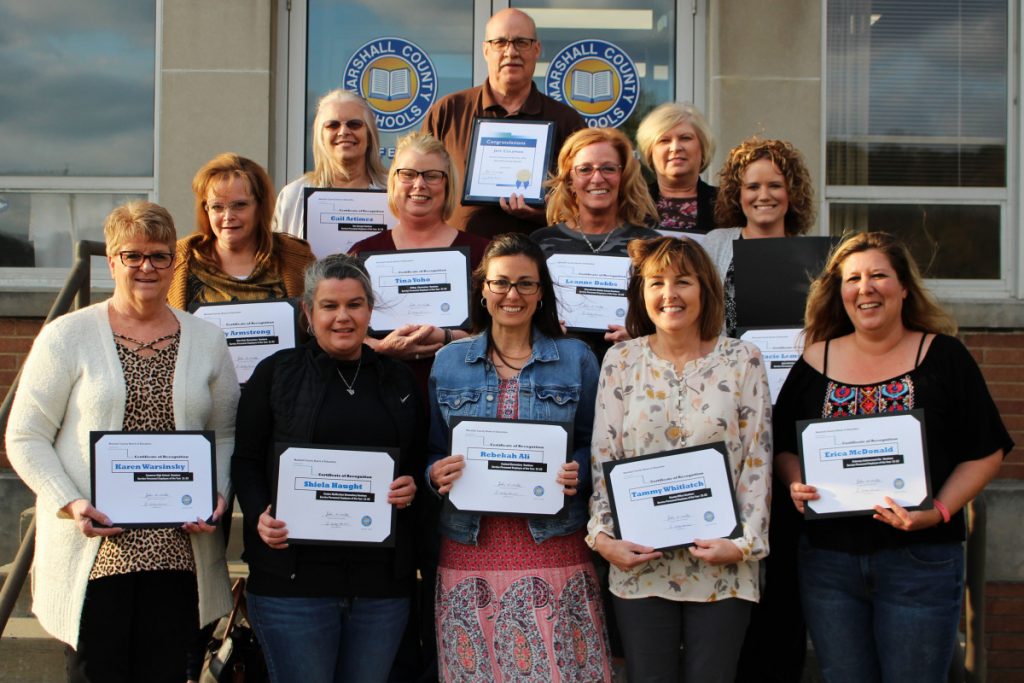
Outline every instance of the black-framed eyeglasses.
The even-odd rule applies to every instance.
[[[534,38],[517,37],[515,38],[496,38],[483,41],[489,44],[495,49],[501,51],[506,49],[511,44],[516,50],[521,52],[530,48],[538,40]]]
[[[118,253],[121,263],[125,266],[131,268],[140,268],[147,259],[154,269],[166,269],[171,266],[174,257],[174,253],[164,252],[158,252],[147,254],[134,251],[120,251]]]
[[[429,170],[421,171],[409,168],[400,168],[395,170],[396,176],[404,182],[411,183],[415,181],[417,177],[422,176],[427,184],[437,184],[447,177],[447,172],[440,170]]]
[[[616,165],[608,164],[597,166],[590,164],[583,164],[573,167],[574,172],[578,177],[585,178],[590,178],[595,172],[599,172],[604,178],[613,177],[619,174],[624,167],[621,165]]]
[[[324,127],[332,131],[340,129],[343,125],[351,131],[356,131],[366,127],[366,122],[361,119],[350,119],[345,121],[332,120],[325,122]]]
[[[540,290],[540,282],[529,280],[521,280],[514,282],[504,279],[496,279],[494,280],[485,280],[487,288],[494,294],[507,294],[513,287],[520,295],[527,296],[535,294]]]

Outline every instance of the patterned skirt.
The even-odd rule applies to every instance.
[[[442,540],[435,609],[441,681],[453,683],[530,682],[559,682],[592,683],[611,680],[610,655],[599,586],[581,530],[568,536],[551,538],[538,545],[531,536],[525,519],[519,518],[482,517],[477,546],[461,544],[446,538]]]

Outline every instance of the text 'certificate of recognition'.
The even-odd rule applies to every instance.
[[[624,325],[628,304],[626,296],[630,269],[630,259],[625,257],[582,254],[553,254],[546,260],[555,286],[559,318],[565,321],[566,328],[573,330],[607,332],[609,324]]]
[[[239,383],[246,384],[258,362],[280,350],[295,347],[297,335],[296,324],[296,310],[294,300],[273,300],[226,302],[196,305],[189,308],[195,316],[213,322],[223,331]]]
[[[394,227],[398,221],[388,206],[386,192],[381,190],[362,190],[327,188],[305,188],[304,235],[317,259],[333,254],[348,253],[355,243]]]
[[[550,157],[554,123],[549,121],[532,121],[497,119],[476,119],[466,169],[463,204],[497,204],[501,198],[514,193],[523,195],[527,204],[536,207],[544,207],[544,182]]]
[[[809,518],[818,517],[873,514],[873,505],[885,505],[883,498],[887,496],[908,510],[931,509],[931,494],[924,435],[924,413],[920,409],[905,412],[797,422],[803,480],[816,488],[821,499],[807,502],[805,515]]]
[[[210,431],[149,432],[115,432],[95,431],[90,433],[91,457],[92,505],[111,519],[114,526],[129,528],[144,527],[173,527],[200,519],[209,521],[215,509],[214,433]]]
[[[612,512],[620,539],[663,550],[689,546],[697,539],[736,538],[742,534],[724,443],[719,442],[691,448],[602,463]]]
[[[752,328],[740,331],[739,339],[755,344],[761,352],[768,380],[772,404],[775,404],[779,393],[791,369],[803,352],[803,341],[802,328],[796,327],[786,328]]]
[[[277,484],[273,510],[275,518],[285,521],[289,534],[288,543],[313,544],[373,545],[390,547],[394,545],[393,527],[396,507],[388,503],[388,491],[396,476],[396,458],[388,450],[337,449],[314,446],[277,444],[279,454]]]
[[[565,496],[557,482],[558,473],[571,454],[571,425],[559,423],[456,418],[452,425],[450,454],[464,455],[465,467],[460,478],[455,481],[449,493],[449,502],[460,511],[470,511],[488,514],[513,514],[523,516],[556,515],[565,506]]]
[[[427,324],[439,327],[456,328],[468,325],[469,307],[469,250],[465,246],[445,249],[404,250],[389,252],[365,252],[362,256],[377,299],[371,318],[370,327],[376,333],[388,332],[406,324]]]

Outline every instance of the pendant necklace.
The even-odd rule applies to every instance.
[[[351,384],[343,375],[339,367],[335,368],[338,375],[344,384],[349,395],[354,397],[355,391],[355,384],[359,373],[361,369],[362,358],[360,357],[358,365],[351,382]]]
[[[599,254],[606,244],[616,228],[614,228],[607,233],[603,241],[595,248],[581,227],[579,233],[587,245],[595,255]]]

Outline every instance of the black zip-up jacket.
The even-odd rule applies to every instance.
[[[696,231],[702,233],[706,233],[718,227],[715,223],[714,211],[718,188],[710,185],[698,178],[697,189],[697,214]],[[657,179],[648,183],[649,193],[656,204],[660,197],[660,192]]]

